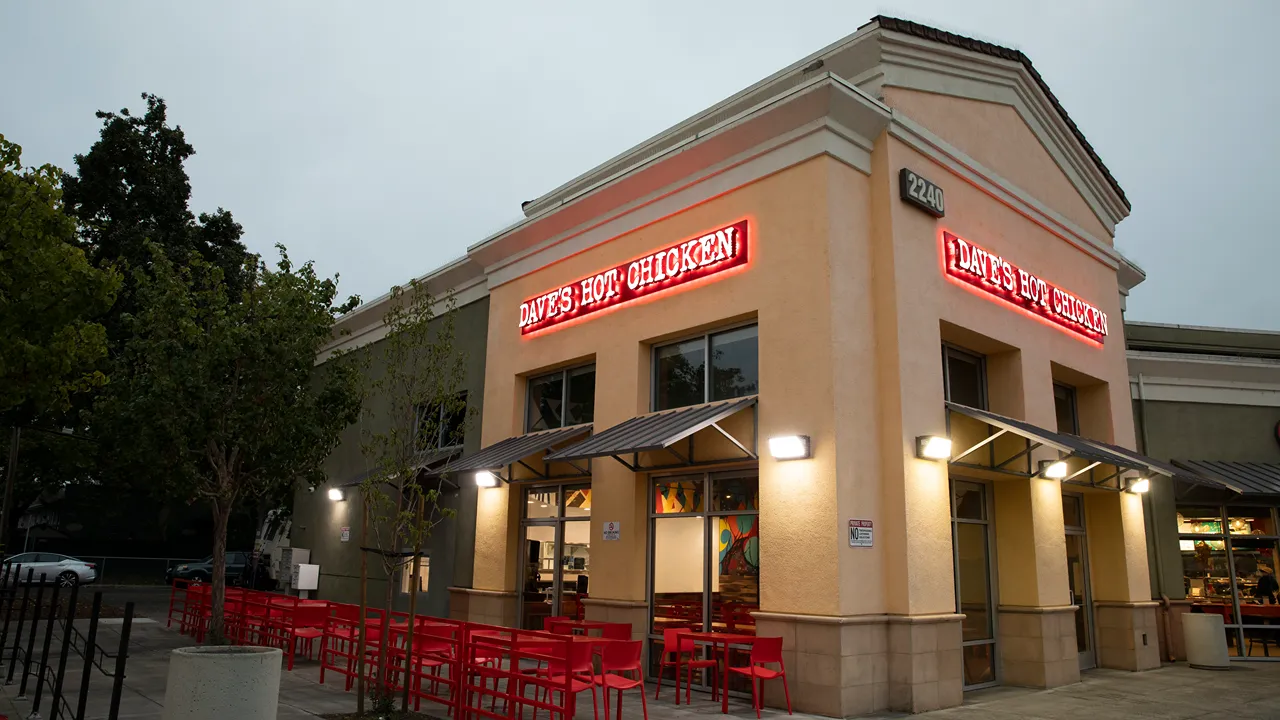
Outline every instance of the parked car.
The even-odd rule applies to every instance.
[[[96,564],[63,555],[45,552],[29,552],[13,556],[5,560],[6,565],[0,580],[6,585],[14,581],[25,584],[30,570],[33,583],[38,583],[43,575],[45,583],[58,583],[60,587],[68,588],[80,584],[88,584],[97,581]],[[9,576],[10,571],[16,572],[16,578],[12,581]]]
[[[213,572],[212,555],[198,562],[180,564],[167,569],[165,575],[165,583],[171,585],[175,579],[183,579],[192,581],[207,582],[211,580]],[[228,585],[237,583],[246,572],[251,556],[248,552],[227,552],[225,578]]]

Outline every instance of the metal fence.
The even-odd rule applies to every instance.
[[[76,626],[80,585],[74,585],[67,590],[66,609],[62,608],[59,585],[34,576],[33,570],[5,563],[2,572],[24,579],[21,584],[4,583],[0,588],[0,671],[4,672],[6,685],[19,684],[18,700],[32,699],[31,717],[44,717],[40,712],[45,709],[50,720],[84,720],[90,691],[90,678],[95,671],[113,679],[108,720],[117,720],[118,716],[134,612],[134,602],[126,604],[118,645],[112,653],[97,644],[103,593],[95,592],[85,634]],[[65,686],[67,667],[71,655],[78,655],[82,666],[79,690]],[[56,632],[60,650],[54,658],[50,655]]]

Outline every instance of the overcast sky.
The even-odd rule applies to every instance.
[[[1280,20],[1280,2],[1041,2],[927,0],[903,2],[631,2],[623,3],[436,2],[372,3],[7,2],[0,5],[0,133],[23,146],[26,164],[53,163],[68,169],[98,136],[97,109],[143,108],[140,92],[162,95],[198,153],[189,163],[195,212],[225,206],[244,226],[249,247],[262,252],[281,241],[296,259],[314,259],[322,273],[341,273],[343,291],[370,299],[465,252],[466,247],[520,218],[520,205],[792,62],[852,32],[877,13],[891,14],[1020,49],[1028,55],[1127,192],[1134,213],[1118,227],[1117,246],[1149,274],[1129,300],[1131,319],[1280,330],[1280,246],[1271,213],[1280,205],[1280,134],[1275,131],[1280,89],[1274,29]]]

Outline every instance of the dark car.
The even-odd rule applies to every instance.
[[[165,575],[165,584],[172,584],[175,579],[183,579],[192,581],[207,582],[211,580],[213,572],[212,555],[203,560],[196,562],[178,564],[167,569]],[[246,569],[250,562],[251,553],[243,552],[226,552],[226,560],[225,579],[229,585],[237,582],[246,573]]]

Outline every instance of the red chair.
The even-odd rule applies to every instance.
[[[741,668],[737,667],[726,668],[729,672],[747,676],[751,683],[753,706],[760,718],[762,687],[763,681],[778,678],[782,678],[788,711],[788,715],[792,713],[782,656],[782,637],[760,637],[753,643],[750,654],[750,666]],[[777,664],[780,669],[774,670],[764,666],[768,664]],[[760,692],[757,692],[757,679],[761,684]]]
[[[549,617],[544,620],[544,630],[549,633],[566,635],[572,634],[572,630],[571,626],[563,624],[572,620],[571,618],[563,616],[556,616],[554,617]]]
[[[601,627],[601,636],[607,639],[621,641],[630,641],[632,638],[632,626],[628,623],[610,623]]]
[[[568,692],[571,697],[562,699],[562,705],[566,705],[569,710],[567,717],[574,717],[575,697],[583,691],[590,690],[592,694],[594,717],[599,720],[597,701],[595,691],[596,686],[594,672],[592,642],[571,642],[568,648],[568,661],[567,666],[555,660],[548,661],[548,682],[554,685],[563,685],[564,687],[547,687],[545,697],[549,700],[552,692]]]
[[[326,604],[300,604],[295,601],[288,609],[287,614],[280,618],[272,620],[273,633],[287,656],[287,670],[293,670],[294,657],[299,641],[305,641],[307,658],[311,657],[313,650],[313,640],[323,637],[329,614],[329,610]]]
[[[668,667],[676,667],[676,704],[679,705],[680,683],[682,669],[688,664],[688,681],[691,685],[693,669],[718,669],[718,663],[713,659],[697,659],[695,656],[697,648],[691,639],[679,637],[684,629],[668,628],[663,630],[663,647],[658,670],[658,681],[655,693],[655,700],[659,699],[663,670]],[[713,681],[712,685],[713,699],[718,699],[718,683]],[[686,687],[686,705],[690,702],[690,689]],[[688,661],[683,658],[685,654],[689,655]],[[674,654],[674,661],[668,658]]]
[[[609,719],[609,689],[616,689],[618,694],[618,718],[622,716],[622,694],[624,690],[639,689],[642,702],[643,718],[647,720],[647,701],[645,697],[643,673],[641,666],[642,641],[628,641],[610,642],[604,646],[601,662],[601,673],[594,681],[601,686],[604,697],[605,720]],[[622,674],[635,672],[635,678]],[[622,625],[629,631],[629,625]]]

